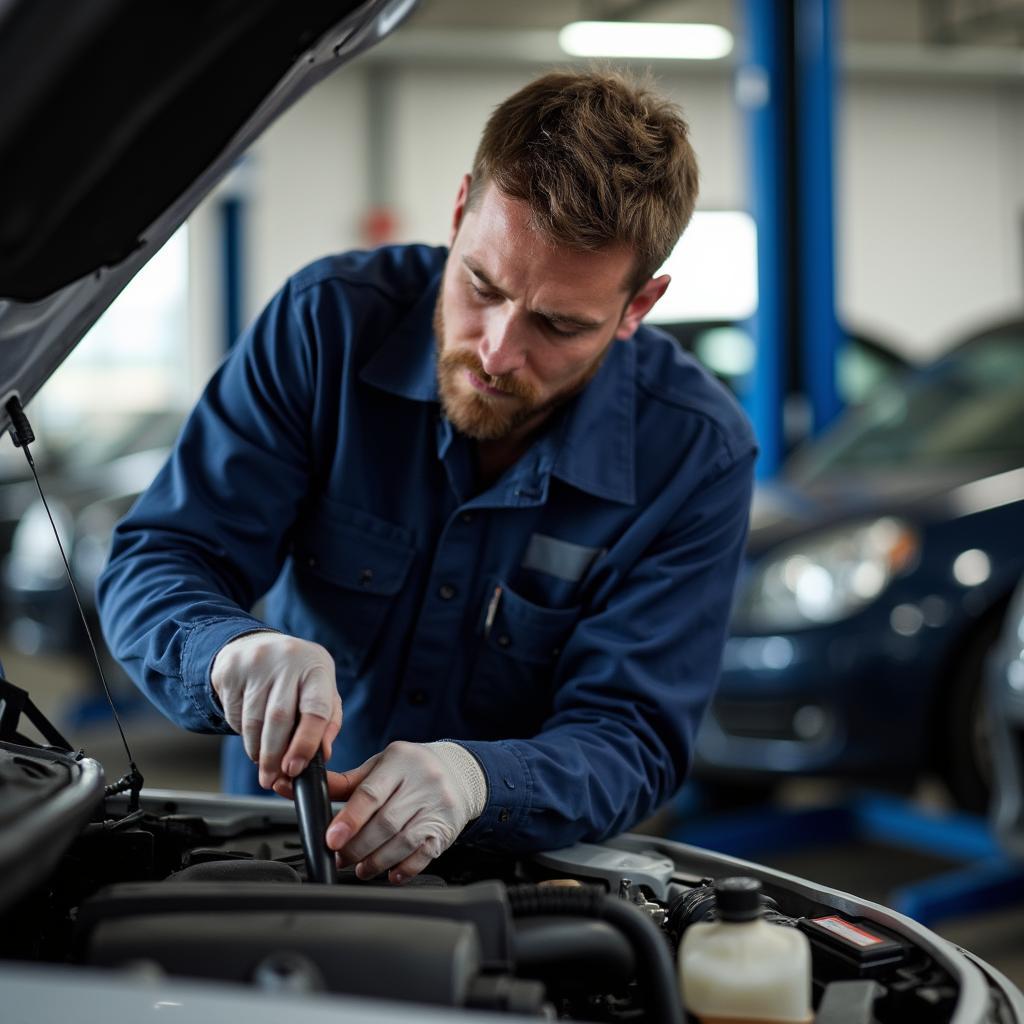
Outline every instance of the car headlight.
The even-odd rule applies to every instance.
[[[911,568],[916,561],[920,546],[919,535],[909,524],[893,517],[884,517],[827,530],[780,547],[765,562],[756,566],[742,589],[737,603],[734,626],[744,630],[770,631],[817,626],[839,621],[866,607],[883,592],[893,578]]]

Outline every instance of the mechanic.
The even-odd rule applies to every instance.
[[[409,244],[324,258],[295,274],[251,326],[207,386],[162,471],[115,531],[110,559],[97,587],[101,617],[111,650],[164,714],[190,730],[229,733],[222,766],[227,791],[291,793],[290,783],[320,746],[329,762],[332,798],[348,801],[328,830],[328,845],[364,879],[386,871],[398,883],[419,872],[456,839],[517,853],[600,840],[645,818],[683,782],[700,718],[716,682],[734,583],[746,533],[756,444],[733,398],[666,335],[640,324],[670,283],[656,276],[691,216],[697,195],[698,169],[679,110],[642,84],[615,73],[548,73],[495,109],[455,201],[448,249]]]

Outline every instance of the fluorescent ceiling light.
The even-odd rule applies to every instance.
[[[733,47],[733,37],[729,31],[718,25],[687,23],[607,22],[582,21],[569,24],[558,33],[559,46],[572,56],[591,57],[645,58],[708,60],[721,58],[729,54]]]

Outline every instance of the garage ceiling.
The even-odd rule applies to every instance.
[[[1020,0],[848,0],[839,4],[844,38],[852,43],[949,44],[1024,47],[1024,2]],[[735,0],[519,0],[511,4],[474,0],[425,0],[410,20],[407,29],[552,30],[574,20],[706,21],[736,30],[739,5]]]
[[[730,29],[737,38],[733,56],[724,60],[680,62],[675,69],[688,75],[719,76],[730,74],[744,48],[742,17],[743,0],[518,0],[514,4],[492,0],[423,0],[402,29],[366,56],[369,63],[381,66],[427,64],[448,69],[567,65],[575,62],[558,46],[556,30],[574,20],[629,20],[710,22]],[[836,0],[840,21],[838,32],[843,73],[858,78],[946,81],[957,79],[1024,89],[1024,0]],[[644,59],[635,63],[642,68],[653,66],[659,75],[674,62]]]

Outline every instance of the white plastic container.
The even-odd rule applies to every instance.
[[[684,933],[678,956],[678,970],[683,1000],[687,1010],[704,1024],[806,1024],[812,1023],[810,946],[805,935],[797,929],[768,922],[762,916],[759,881],[751,878],[731,878],[715,881],[718,921],[694,923]]]

